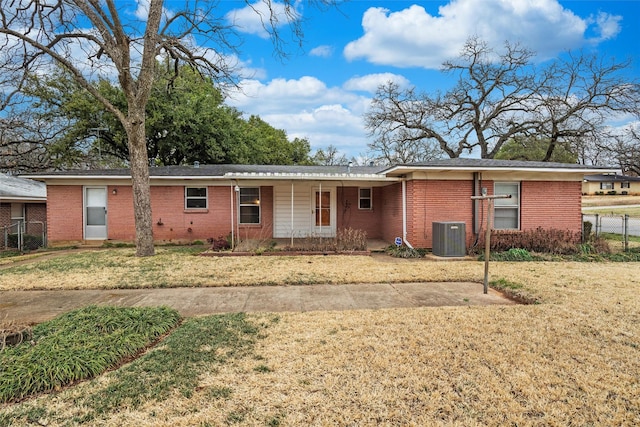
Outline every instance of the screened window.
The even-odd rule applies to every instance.
[[[185,209],[206,209],[208,205],[207,202],[207,187],[185,187]]]
[[[359,209],[365,210],[369,210],[372,209],[372,189],[370,188],[360,188],[359,191]]]
[[[612,182],[601,182],[600,185],[600,189],[607,190],[612,190],[614,187],[614,183]]]
[[[256,187],[248,187],[246,188],[240,188],[240,195],[239,220],[240,224],[260,224],[260,188]]]
[[[621,188],[624,189],[629,189],[630,187],[630,182],[621,182]]]
[[[494,195],[511,195],[511,198],[499,199],[494,199],[494,229],[502,230],[507,229],[519,229],[520,225],[519,221],[520,215],[520,183],[494,183]]]

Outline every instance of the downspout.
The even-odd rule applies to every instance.
[[[231,195],[230,200],[231,198],[231,211],[230,209],[231,215],[231,248],[233,252],[233,250],[235,245],[234,232],[234,196],[235,188],[232,180],[230,187]]]
[[[407,217],[406,194],[406,178],[403,177],[402,182],[402,208],[403,212],[402,216],[403,226],[403,241],[411,250],[414,247],[408,242],[407,237]]]

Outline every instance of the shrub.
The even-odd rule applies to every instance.
[[[42,236],[31,235],[27,234],[23,234],[23,243],[22,250],[27,251],[35,250],[43,246]],[[7,243],[8,247],[14,248],[18,247],[18,234],[9,234],[8,236]]]
[[[31,340],[6,349],[0,355],[0,403],[17,400],[39,392],[47,392],[77,381],[94,377],[123,361],[132,357],[178,324],[180,317],[176,311],[167,307],[149,308],[123,308],[91,306],[72,311],[47,322],[36,325],[32,330]]]
[[[426,250],[422,249],[410,248],[407,246],[404,245],[400,246],[390,246],[385,249],[386,253],[394,257],[401,258],[422,258],[426,255]]]
[[[306,237],[300,243],[293,246],[285,246],[284,251],[299,251],[322,252],[338,252],[361,251],[367,250],[367,236],[366,231],[357,229],[347,228],[338,231],[336,237],[324,237],[313,234]]]
[[[207,239],[207,242],[212,245],[210,250],[218,251],[227,250],[231,248],[230,242],[227,238],[223,236],[219,236],[217,239],[211,238]]]
[[[588,239],[591,235],[593,228],[593,224],[589,221],[584,221],[583,224],[583,235],[585,239]]]
[[[609,190],[608,192],[607,190],[607,195],[615,195],[618,193],[614,190]]]
[[[578,252],[578,245],[581,241],[581,233],[567,230],[549,229],[544,229],[540,227],[534,230],[516,231],[494,231],[491,243],[491,251],[502,252],[512,249],[523,249],[532,252],[559,254],[574,254]]]
[[[363,251],[367,250],[367,235],[366,231],[358,229],[348,228],[339,230],[336,237],[337,249],[339,251]]]

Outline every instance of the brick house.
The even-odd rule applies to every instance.
[[[5,234],[16,234],[19,226],[21,233],[41,236],[46,228],[46,187],[44,183],[0,173],[0,248],[5,247]]]
[[[611,169],[569,164],[471,159],[448,159],[388,167],[211,165],[151,167],[150,174],[154,239],[159,242],[174,242],[204,240],[232,234],[237,238],[299,238],[311,235],[334,236],[339,228],[365,229],[369,238],[393,242],[398,236],[414,247],[432,248],[433,222],[457,221],[466,224],[466,244],[470,245],[480,231],[485,213],[484,203],[470,199],[484,190],[489,194],[511,194],[513,198],[496,201],[494,229],[522,230],[540,227],[581,231],[581,190],[585,174],[611,172]],[[132,241],[135,237],[131,181],[128,169],[66,171],[30,176],[46,182],[48,194],[48,237],[51,244],[96,240]]]

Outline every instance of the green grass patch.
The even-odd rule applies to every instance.
[[[0,258],[5,258],[18,256],[22,255],[22,253],[16,250],[2,250],[4,251],[0,251]]]
[[[622,216],[626,214],[632,217],[640,217],[640,207],[631,207],[615,208],[613,209],[611,208],[604,207],[600,209],[592,209],[584,210],[583,213],[587,215],[593,215],[597,214],[602,215],[618,215]]]
[[[120,411],[138,407],[148,401],[160,402],[166,400],[178,393],[187,398],[192,397],[199,385],[200,375],[204,372],[216,372],[217,366],[253,353],[254,346],[261,330],[266,324],[256,325],[248,320],[243,313],[229,314],[187,319],[156,347],[136,360],[111,373],[106,385],[94,384],[78,397],[73,398],[74,406],[83,409],[72,421],[67,414],[52,412],[44,413],[34,404],[27,402],[14,406],[9,413],[0,413],[0,426],[9,421],[37,423],[46,417],[49,421],[62,424],[69,423],[75,425],[87,424],[91,425]],[[213,399],[228,399],[234,391],[229,387],[212,387],[204,392]]]
[[[496,280],[490,281],[490,284],[493,288],[501,290],[516,290],[524,288],[521,284],[515,283],[502,278]]]
[[[166,307],[154,308],[123,308],[90,306],[59,316],[52,320],[35,326],[32,331],[32,340],[13,347],[9,347],[0,353],[0,403],[21,399],[37,393],[48,392],[78,381],[94,377],[135,355],[179,323],[180,317],[176,311]]]

